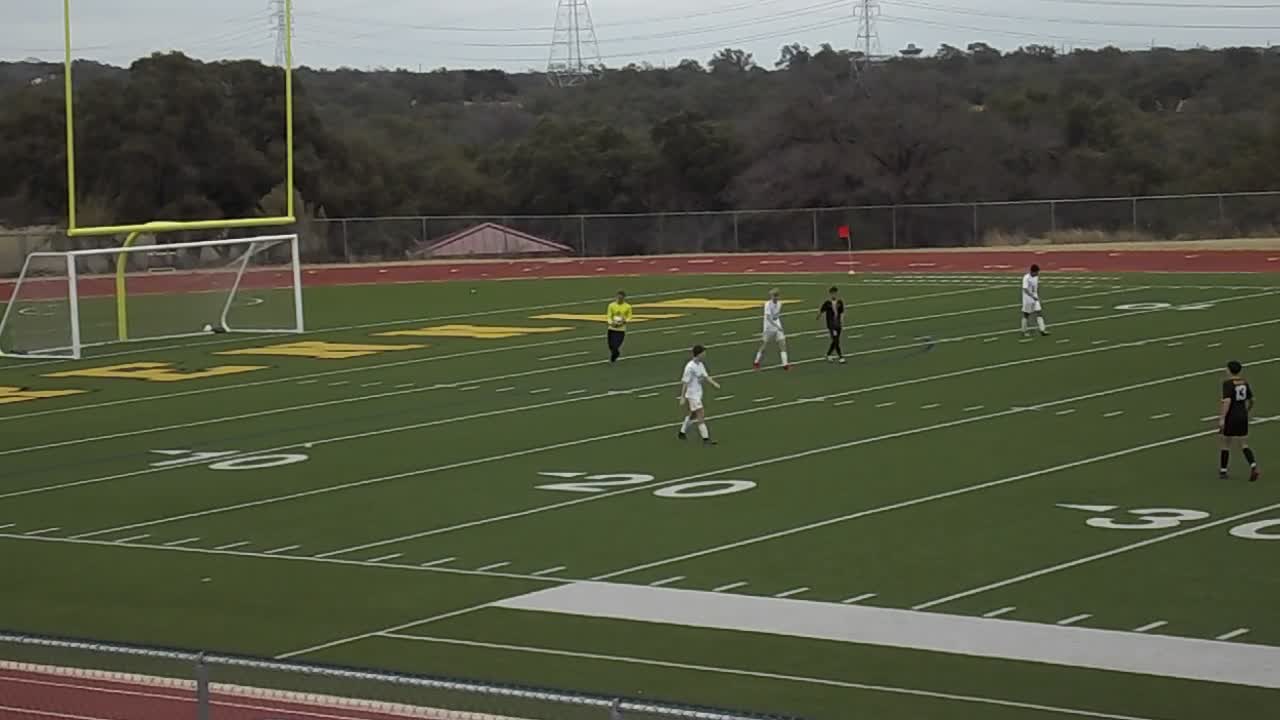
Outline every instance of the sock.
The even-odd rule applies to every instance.
[[[1021,328],[1022,332],[1026,332],[1028,328],[1028,322],[1026,317],[1023,317],[1021,323]]]
[[[1041,332],[1046,332],[1046,324],[1042,316],[1038,316],[1037,321],[1038,327]]]
[[[788,354],[785,350],[780,353],[782,364],[787,366],[789,363],[788,358]]]
[[[1220,450],[1220,469],[1222,472],[1226,472],[1229,462],[1229,458],[1230,454],[1228,450]]]
[[[698,422],[698,429],[700,436],[704,439],[709,439],[709,431],[705,423],[706,422]]]
[[[683,421],[680,431],[683,434],[687,434],[692,421],[687,415]]]
[[[758,365],[761,361],[763,356],[763,351],[758,351],[755,356],[755,358],[754,362]]]
[[[1247,461],[1251,467],[1256,467],[1257,464],[1255,456],[1251,448],[1243,448],[1243,453]]]

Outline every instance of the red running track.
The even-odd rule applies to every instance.
[[[1280,251],[1226,250],[1200,251],[1159,250],[1089,251],[1016,250],[998,251],[945,250],[919,252],[801,253],[665,256],[652,257],[454,261],[306,267],[303,285],[347,285],[493,279],[685,274],[748,274],[877,272],[968,273],[1020,271],[1036,262],[1047,272],[1280,272]],[[142,294],[227,290],[233,278],[229,272],[185,273],[131,274],[128,279],[130,291]],[[254,289],[289,286],[289,272],[281,270],[250,271],[241,286]],[[114,291],[114,277],[96,276],[81,279],[78,292],[88,296],[111,295]],[[65,299],[65,282],[49,279],[34,287],[40,299]],[[12,281],[0,283],[0,298],[11,290]]]
[[[188,720],[196,717],[194,683],[140,677],[135,681],[86,677],[88,673],[0,670],[0,720]],[[404,720],[411,717],[420,720],[444,720],[465,715],[426,709],[312,696],[297,700],[291,695],[264,690],[238,689],[234,691],[221,691],[215,684],[211,697],[209,720]]]

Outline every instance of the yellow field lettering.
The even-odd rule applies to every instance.
[[[31,390],[19,387],[5,386],[0,386],[0,405],[33,401],[38,400],[62,397],[86,393],[86,390]]]
[[[172,363],[162,362],[136,362],[46,374],[44,377],[55,378],[102,378],[140,380],[152,382],[177,382],[210,378],[244,373],[258,370],[269,369],[269,366],[239,365],[222,365],[200,370],[185,371],[174,367]]]
[[[763,308],[764,299],[741,300],[733,299],[705,298],[679,298],[651,303],[638,303],[633,306],[639,308],[659,308],[705,310],[737,311]],[[798,302],[798,300],[782,300],[783,305]]]
[[[250,348],[239,349],[217,352],[216,355],[228,355],[303,357],[317,359],[345,359],[375,355],[387,352],[421,349],[429,346],[420,344],[368,344],[319,341],[303,341]]]
[[[561,326],[549,327],[489,326],[462,324],[453,324],[423,328],[375,333],[379,336],[398,337],[402,336],[421,337],[449,337],[483,339],[502,339],[520,337],[525,335],[563,332],[574,328]]]
[[[544,314],[530,317],[535,320],[550,320],[596,322],[605,323],[607,319],[601,314],[583,314],[561,313]],[[642,322],[656,320],[674,319],[687,316],[684,314],[633,314],[630,322]]]

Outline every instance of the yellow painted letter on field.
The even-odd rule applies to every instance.
[[[152,382],[176,382],[197,380],[269,369],[269,366],[238,365],[221,365],[199,370],[185,371],[174,367],[171,363],[161,362],[136,362],[46,374],[44,377],[57,378],[102,378],[140,380]]]
[[[387,352],[421,349],[429,346],[420,344],[366,344],[320,341],[302,341],[259,347],[222,351],[214,354],[232,356],[242,355],[253,356],[274,356],[301,357],[319,359],[345,359],[375,355]]]
[[[61,397],[86,393],[86,390],[31,390],[19,387],[5,386],[0,386],[0,405],[24,402]]]

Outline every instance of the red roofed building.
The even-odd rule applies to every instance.
[[[422,244],[410,254],[415,257],[442,257],[446,258],[463,257],[557,256],[574,255],[574,250],[569,246],[541,238],[494,223],[484,223],[447,236],[442,239]]]

